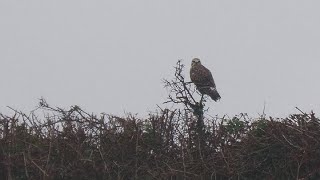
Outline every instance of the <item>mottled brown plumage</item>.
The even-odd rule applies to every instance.
[[[191,80],[196,86],[199,92],[203,95],[205,94],[208,95],[215,101],[219,100],[221,98],[217,90],[216,91],[216,86],[212,75],[210,71],[205,67],[201,64],[200,59],[196,58],[195,57],[192,61],[190,72],[190,76]]]

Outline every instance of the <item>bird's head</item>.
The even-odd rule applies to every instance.
[[[201,63],[199,58],[194,58],[192,61],[191,66],[198,65],[202,64]]]

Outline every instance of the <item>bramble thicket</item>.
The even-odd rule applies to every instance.
[[[86,112],[77,106],[71,106],[68,110],[51,106],[42,98],[38,108],[30,113],[26,114],[17,110],[11,117],[0,113],[0,179],[125,179],[217,179],[320,179],[320,121],[313,112],[307,113],[293,114],[286,118],[275,118],[263,116],[252,118],[243,113],[233,117],[206,117],[206,97],[200,99],[192,83],[186,82],[183,75],[183,66],[179,61],[176,66],[174,78],[170,80],[164,80],[165,87],[169,90],[167,103],[177,104],[177,109],[159,109],[143,119],[131,114],[121,117],[102,113],[97,115]]]

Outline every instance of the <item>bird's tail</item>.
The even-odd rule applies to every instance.
[[[208,94],[211,98],[212,100],[216,101],[220,99],[221,99],[221,97],[218,92],[215,88],[210,88],[210,93]]]

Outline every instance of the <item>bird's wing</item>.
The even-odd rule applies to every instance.
[[[216,86],[211,72],[210,71],[210,70],[203,66],[203,72],[204,70],[203,77],[203,81],[207,82],[207,83],[210,87],[214,87],[215,88]]]

